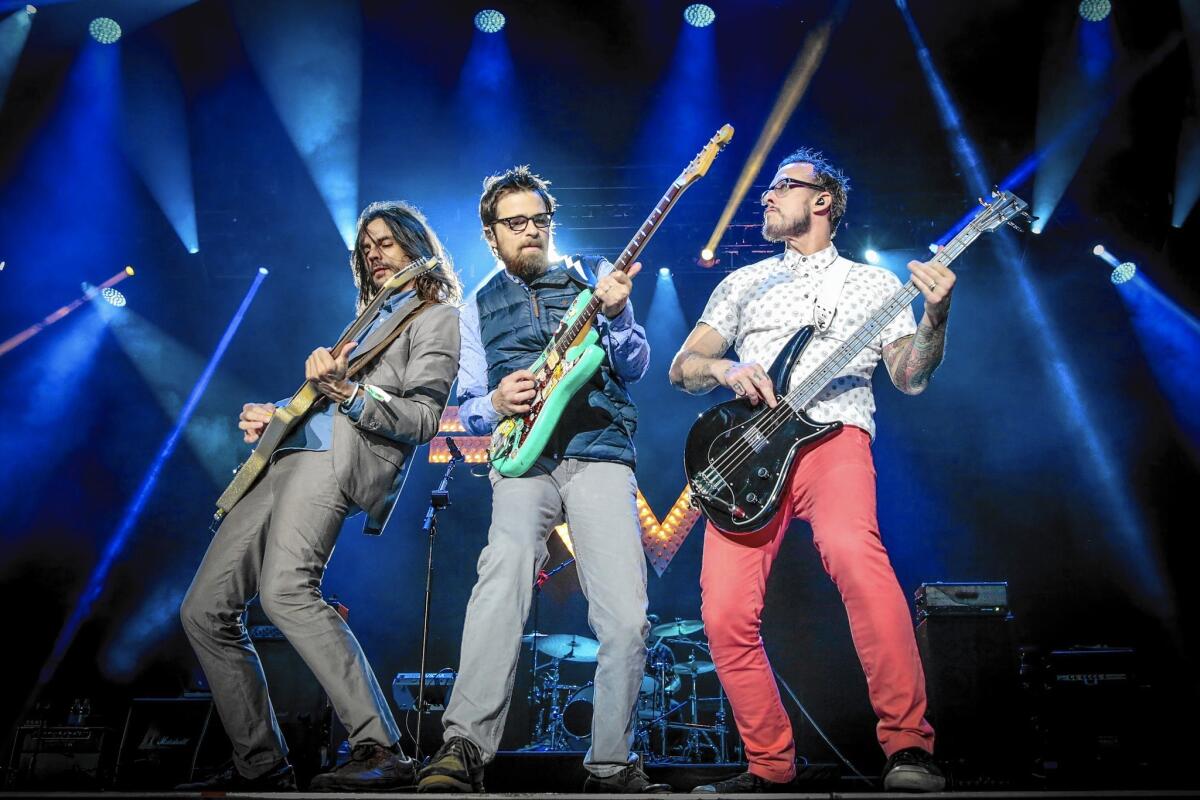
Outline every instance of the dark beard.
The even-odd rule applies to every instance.
[[[530,253],[522,252],[511,262],[506,262],[505,265],[509,272],[528,283],[545,273],[548,267],[548,260],[545,248]]]
[[[769,242],[782,242],[788,237],[798,237],[807,234],[811,227],[811,215],[806,208],[803,216],[792,221],[790,225],[783,219],[773,222],[769,221],[765,214],[762,229],[762,237]]]

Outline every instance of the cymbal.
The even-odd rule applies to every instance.
[[[697,660],[677,664],[672,668],[675,673],[681,675],[696,675],[708,673],[715,669],[715,664],[708,661]]]
[[[598,641],[593,639],[572,634],[551,634],[545,636],[536,643],[537,649],[546,655],[563,660],[579,662],[596,662],[599,645]]]
[[[670,636],[685,636],[699,631],[703,631],[704,627],[703,622],[699,620],[676,620],[672,622],[659,624],[652,627],[650,632],[653,637],[658,638]]]
[[[544,638],[550,635],[545,633],[535,631],[521,636],[521,642],[525,644],[532,644],[535,638]]]

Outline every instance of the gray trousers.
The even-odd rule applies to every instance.
[[[357,640],[339,613],[322,599],[321,580],[351,503],[334,479],[332,452],[300,451],[281,456],[257,485],[229,513],[215,535],[182,604],[180,619],[209,682],[218,712],[233,746],[235,766],[245,778],[257,777],[285,757],[287,750],[268,693],[261,662],[242,621],[247,602],[258,593],[264,612],[295,648],[327,693],[353,744],[377,743],[388,747],[400,738],[384,694]]]
[[[495,756],[504,728],[520,654],[522,633],[530,611],[533,582],[548,556],[546,541],[556,524],[568,522],[581,588],[588,601],[588,622],[599,643],[594,688],[592,742],[583,764],[591,773],[605,778],[628,766],[634,731],[633,713],[644,668],[647,624],[647,573],[636,509],[636,483],[631,469],[618,463],[540,459],[524,476],[506,479],[492,470],[493,510],[487,545],[478,560],[478,578],[467,607],[458,675],[444,719],[445,738],[464,737],[480,747],[487,761]]]

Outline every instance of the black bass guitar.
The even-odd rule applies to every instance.
[[[691,427],[685,445],[684,464],[693,500],[716,527],[730,534],[748,534],[764,528],[778,511],[796,453],[801,447],[824,438],[842,427],[842,422],[821,423],[809,418],[804,409],[885,326],[921,293],[910,279],[870,319],[779,401],[777,407],[753,406],[741,398],[722,403],[705,411]],[[980,236],[1007,224],[1022,230],[1018,222],[1029,222],[1026,202],[1007,191],[993,191],[991,203],[980,200],[983,208],[933,259],[947,266]],[[769,372],[774,387],[781,391],[790,385],[794,368],[815,333],[813,325],[802,327],[777,356]]]

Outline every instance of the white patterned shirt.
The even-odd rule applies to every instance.
[[[801,326],[815,324],[813,307],[827,271],[839,255],[832,244],[826,249],[805,257],[794,249],[733,271],[716,287],[699,321],[715,329],[731,345],[742,362],[757,362],[768,371],[781,350]],[[863,429],[874,439],[874,399],[870,381],[886,345],[916,332],[915,320],[911,307],[904,309],[837,374],[806,408],[815,421],[828,422],[838,420]],[[829,329],[814,336],[802,354],[786,390],[793,389],[869,319],[868,318],[903,286],[896,276],[886,269],[856,263],[848,273]]]

